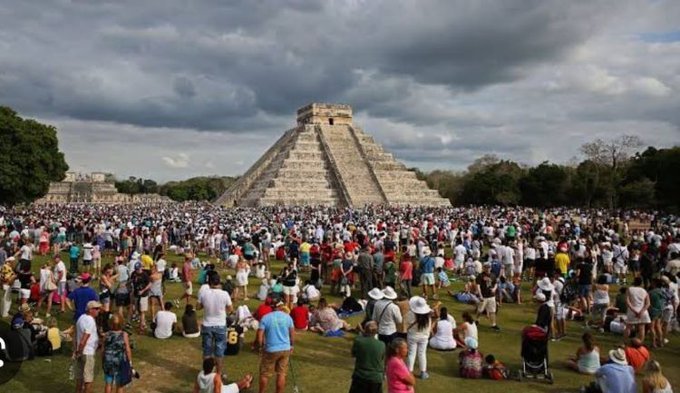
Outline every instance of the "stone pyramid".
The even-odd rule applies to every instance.
[[[316,205],[361,207],[370,204],[381,205],[450,206],[450,202],[440,196],[436,190],[430,190],[425,182],[417,179],[415,172],[408,170],[370,136],[352,123],[352,108],[347,105],[313,103],[297,110],[297,127],[289,130],[247,171],[215,202],[220,205],[250,207],[280,205]]]

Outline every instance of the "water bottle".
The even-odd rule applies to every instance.
[[[74,362],[71,362],[69,368],[69,381],[73,381],[75,378],[75,369]]]

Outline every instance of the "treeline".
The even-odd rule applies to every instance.
[[[427,173],[418,172],[418,176],[456,205],[477,204],[521,205],[541,207],[562,206],[621,208],[657,208],[672,212],[680,211],[680,147],[661,149],[650,147],[641,152],[637,151],[642,144],[637,137],[624,136],[610,141],[597,140],[582,146],[583,160],[566,165],[544,162],[536,166],[530,167],[489,155],[479,158],[463,172],[437,170]]]
[[[201,201],[205,200],[212,201],[221,195],[237,178],[231,177],[218,177],[196,177],[181,181],[171,181],[161,185],[157,184],[154,180],[130,177],[126,180],[120,181],[115,181],[115,186],[119,192],[128,194],[155,193],[166,195],[170,198],[176,201],[198,200]]]

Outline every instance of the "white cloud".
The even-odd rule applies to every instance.
[[[169,156],[163,156],[162,159],[169,167],[174,168],[187,168],[189,165],[189,156],[185,153],[179,153],[176,155],[171,157]]]

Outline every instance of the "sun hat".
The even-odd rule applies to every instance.
[[[554,290],[554,286],[553,285],[548,277],[545,277],[538,282],[538,286],[541,290],[546,291],[550,291]]]
[[[398,296],[394,289],[392,287],[388,286],[384,288],[386,289],[381,290],[385,298],[389,300],[393,300],[397,298]]]
[[[478,340],[473,337],[469,336],[465,338],[464,342],[467,347],[471,349],[477,349],[478,347]]]
[[[429,247],[424,247],[423,251],[422,252],[423,255],[425,256],[429,256],[431,255],[431,251]]]
[[[621,348],[617,348],[617,349],[610,350],[608,354],[609,359],[613,362],[622,365],[628,365],[628,363],[626,359],[625,351]]]
[[[556,279],[562,283],[565,283],[565,280],[563,276],[560,276]]]
[[[19,310],[21,312],[26,312],[31,310],[31,308],[29,304],[27,303],[25,303],[20,305]]]
[[[95,300],[92,300],[88,302],[86,306],[86,310],[89,310],[93,308],[101,308],[102,306],[103,305],[99,302]]]
[[[418,314],[429,314],[432,310],[427,303],[425,299],[419,296],[413,296],[409,301],[409,308],[413,313]]]
[[[5,261],[6,262],[11,262],[16,260],[14,256],[12,256],[8,257]]]
[[[372,299],[377,300],[381,300],[384,296],[383,292],[378,288],[374,288],[368,292],[368,296]]]
[[[546,295],[541,292],[539,292],[535,294],[534,299],[540,302],[545,302],[546,300]]]
[[[141,255],[136,251],[134,252],[133,253],[131,258],[134,259],[139,259]]]
[[[226,278],[226,280],[232,280],[232,276],[231,275],[227,275]]]
[[[664,275],[663,277],[662,275],[660,279],[666,284],[670,284],[671,281],[670,278]]]

